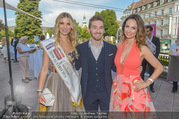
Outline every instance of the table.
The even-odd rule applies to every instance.
[[[29,68],[33,76],[29,76],[31,77],[34,77],[38,79],[39,77],[40,72],[41,70],[43,59],[43,50],[41,49],[39,50],[38,50],[34,53],[29,55]]]

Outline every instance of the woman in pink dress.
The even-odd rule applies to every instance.
[[[159,61],[155,58],[152,53],[147,46],[145,42],[145,30],[144,23],[142,19],[139,15],[135,14],[132,14],[124,21],[122,27],[123,34],[122,42],[121,42],[116,46],[118,46],[118,50],[116,54],[115,60],[115,64],[117,69],[117,74],[113,82],[113,85],[111,95],[110,108],[110,112],[124,112],[123,115],[119,114],[120,115],[115,115],[111,113],[108,118],[131,118],[129,119],[138,118],[149,118],[150,115],[150,119],[155,118],[155,113],[149,113],[155,111],[150,95],[147,89],[148,86],[156,80],[159,75],[163,72],[163,68]],[[149,79],[144,82],[140,77],[140,73],[139,68],[141,64],[141,63],[144,58],[156,69]],[[137,112],[143,112],[141,113],[135,113]],[[116,116],[121,116],[119,117],[114,117]]]

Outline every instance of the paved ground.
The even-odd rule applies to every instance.
[[[160,77],[155,83],[154,87],[155,89],[155,93],[150,92],[155,108],[157,112],[166,112],[166,119],[178,119],[173,113],[167,114],[167,112],[179,112],[179,91],[175,93],[176,94],[171,93],[172,85],[170,82],[167,82],[165,77]],[[14,85],[14,92],[16,97],[19,97],[20,100],[21,98],[22,104],[28,105],[31,109],[33,111],[37,110],[38,104],[37,96],[36,91],[38,87],[38,80],[36,79],[34,79],[28,83],[22,83],[22,79],[20,73],[19,63],[13,63],[12,61],[12,69]],[[9,74],[8,63],[3,63],[3,60],[1,55],[0,57],[0,111],[2,111],[4,107],[4,99],[6,96],[11,94],[10,87],[9,82],[8,84],[9,78]]]

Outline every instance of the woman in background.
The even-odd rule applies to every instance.
[[[2,48],[3,60],[4,58],[3,62],[6,63],[7,61],[6,62],[7,54],[7,47],[6,42],[6,38],[5,36],[2,40],[2,42],[3,50]]]
[[[22,37],[21,37],[18,44],[17,45],[17,50],[19,54],[18,57],[19,55],[19,62],[22,78],[22,82],[28,83],[28,82],[32,80],[32,79],[29,78],[29,53],[31,53],[35,52],[35,49],[31,50],[27,45],[27,40],[29,39],[25,36],[24,36]]]

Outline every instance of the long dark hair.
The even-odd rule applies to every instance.
[[[146,42],[144,41],[146,40],[145,29],[144,22],[140,16],[141,15],[136,14],[132,14],[126,18],[122,25],[122,41],[123,43],[126,39],[126,35],[125,37],[124,31],[126,24],[127,21],[131,19],[135,20],[137,24],[137,32],[135,37],[136,39],[136,43],[139,49],[140,49],[141,45],[146,45],[147,46]]]

